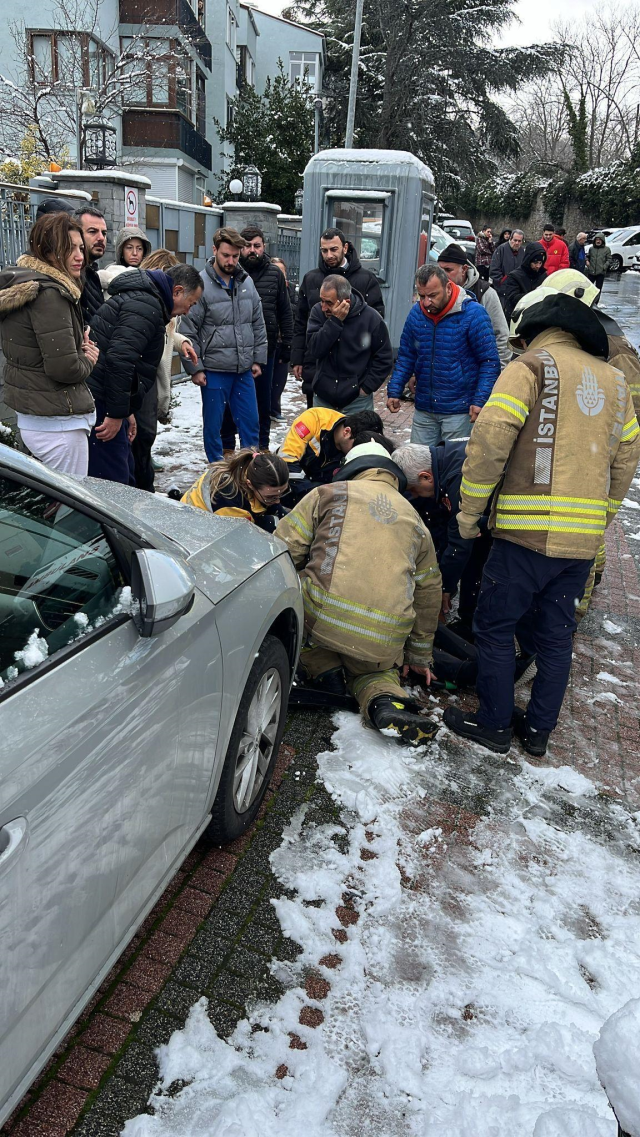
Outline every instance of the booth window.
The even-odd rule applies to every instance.
[[[378,275],[380,274],[382,259],[381,260],[385,222],[385,207],[382,201],[362,201],[345,199],[341,200],[334,200],[332,204],[333,216],[331,225],[341,230],[357,251],[363,267]]]

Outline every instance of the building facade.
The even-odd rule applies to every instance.
[[[324,37],[290,21],[271,16],[237,0],[102,0],[97,4],[87,2],[87,20],[83,27],[70,27],[66,0],[23,0],[20,11],[24,28],[24,55],[20,54],[11,36],[0,38],[0,74],[21,90],[30,91],[35,102],[46,88],[60,118],[60,131],[67,160],[77,166],[79,146],[83,166],[94,169],[118,166],[150,179],[152,194],[159,198],[201,204],[205,192],[217,196],[220,176],[231,166],[232,153],[220,143],[217,124],[228,125],[234,112],[234,101],[246,83],[262,93],[269,76],[276,76],[280,58],[288,78],[321,92],[324,61]],[[76,22],[81,3],[73,8]],[[5,128],[4,151],[9,149]]]

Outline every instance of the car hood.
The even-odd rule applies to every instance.
[[[196,573],[200,589],[215,603],[270,561],[286,552],[284,544],[247,521],[219,518],[199,509],[173,501],[159,494],[153,494],[106,480],[73,477],[51,470],[23,454],[0,443],[0,475],[12,474],[35,481],[43,491],[68,495],[100,513],[106,523],[113,522],[148,544],[185,558]]]
[[[109,507],[109,515],[134,529],[153,544],[182,554],[196,574],[199,586],[212,601],[216,602],[276,557],[283,554],[285,547],[281,541],[247,521],[218,517],[198,508],[171,500],[163,495],[150,493],[109,481],[87,478],[82,482]],[[166,540],[159,543],[158,534]],[[132,514],[136,522],[132,527]]]

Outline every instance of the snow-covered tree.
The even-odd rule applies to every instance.
[[[226,127],[216,124],[221,141],[233,147],[234,158],[231,170],[219,177],[221,200],[226,196],[228,183],[235,176],[241,177],[245,167],[255,165],[262,175],[262,199],[279,204],[284,212],[293,212],[295,191],[302,185],[303,172],[313,150],[314,116],[312,97],[306,87],[291,83],[285,75],[282,62],[278,60],[278,73],[274,79],[268,78],[263,95],[258,94],[252,86],[244,85],[232,105],[232,122]]]
[[[495,169],[492,158],[516,153],[518,133],[495,95],[549,70],[549,56],[544,47],[520,48],[493,48],[493,36],[513,19],[514,0],[382,0],[365,0],[356,120],[356,145],[412,150],[433,168],[441,197],[455,194],[458,188]],[[342,146],[344,139],[355,8],[355,0],[299,0],[285,13],[325,33],[328,55],[325,85],[330,98],[327,114],[331,144]]]

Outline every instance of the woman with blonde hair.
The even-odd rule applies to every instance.
[[[243,449],[228,459],[213,463],[182,498],[182,502],[224,517],[245,519],[272,533],[279,519],[288,511],[279,503],[289,488],[289,467],[284,460],[273,454]]]
[[[82,229],[79,223],[66,213],[50,213],[42,216],[32,227],[29,238],[29,254],[19,257],[16,269],[7,269],[0,274],[0,335],[5,362],[4,375],[4,400],[17,414],[17,422],[23,442],[34,456],[53,469],[76,475],[87,475],[89,454],[88,439],[96,418],[94,400],[86,381],[99,357],[99,348],[90,340],[84,324],[80,302],[86,258]]]
[[[134,459],[136,486],[154,493],[154,468],[151,453],[157,434],[158,422],[166,423],[170,421],[171,383],[172,360],[174,352],[180,350],[186,339],[177,330],[177,321],[174,316],[166,326],[165,346],[157,373],[156,381],[144,397],[141,407],[135,413],[137,432],[132,444],[132,451]],[[142,270],[166,270],[181,262],[169,249],[161,248],[147,254],[138,267]]]

